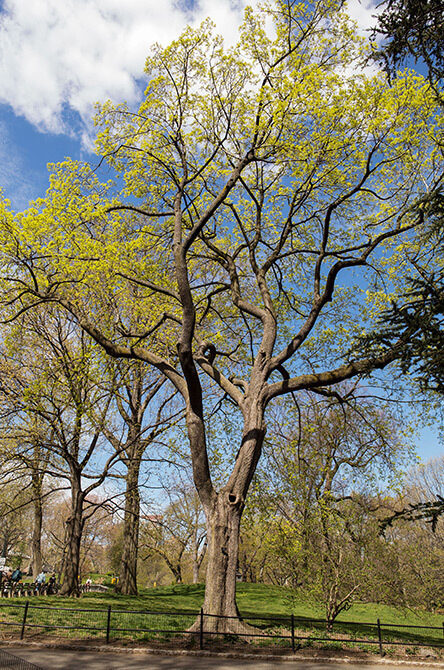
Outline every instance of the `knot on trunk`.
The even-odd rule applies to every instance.
[[[233,507],[239,505],[242,501],[242,496],[239,495],[232,492],[231,492],[229,493],[228,494],[228,500],[229,504],[233,506]]]
[[[216,348],[214,344],[208,341],[205,341],[199,346],[198,353],[207,359],[210,364],[212,364],[215,358],[216,354]]]

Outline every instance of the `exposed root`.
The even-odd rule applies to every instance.
[[[212,639],[227,636],[239,636],[242,641],[250,642],[259,639],[260,629],[247,623],[241,619],[236,617],[220,617],[203,614],[203,635],[210,635]],[[201,617],[199,616],[187,631],[194,634],[201,632]]]

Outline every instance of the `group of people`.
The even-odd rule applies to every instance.
[[[34,589],[37,594],[44,593],[50,595],[57,592],[56,576],[52,573],[47,582],[47,575],[45,571],[41,571],[37,576],[34,583]],[[8,568],[6,569],[0,570],[0,584],[1,590],[2,590],[9,585],[14,590],[22,579],[23,574],[19,567],[14,570]]]
[[[21,579],[23,574],[19,568],[12,570],[9,568],[5,568],[7,569],[0,570],[0,584],[3,585],[9,582],[11,582],[14,584],[18,583]]]
[[[47,574],[43,569],[37,576],[33,584],[20,585],[27,590],[32,589],[35,594],[44,594],[49,595],[57,593],[58,590],[56,576],[54,573],[47,579]],[[19,567],[14,570],[8,568],[0,569],[0,595],[6,590],[14,591],[19,583],[22,581],[23,574]],[[91,590],[92,580],[87,578],[82,590],[87,592]]]

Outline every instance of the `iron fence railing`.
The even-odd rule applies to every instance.
[[[380,654],[384,655],[384,648],[390,645],[409,647],[444,647],[444,623],[440,626],[412,625],[382,622],[379,618],[373,622],[334,621],[328,630],[325,620],[297,616],[247,615],[241,617],[220,617],[200,611],[176,611],[158,612],[147,610],[129,610],[116,607],[98,608],[56,607],[38,604],[6,600],[0,602],[0,634],[7,632],[22,639],[27,635],[44,632],[72,639],[87,638],[107,641],[128,638],[138,641],[160,641],[194,639],[201,649],[209,645],[215,640],[229,644],[241,640],[260,646],[271,644],[283,645],[294,651],[305,645],[320,642],[362,646],[377,645]],[[214,623],[216,619],[224,619],[226,633],[222,633]]]
[[[9,670],[42,670],[42,668],[21,658],[9,653],[2,649],[0,649],[0,668],[6,668]]]

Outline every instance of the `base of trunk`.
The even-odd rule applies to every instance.
[[[194,623],[187,631],[194,634],[200,633],[202,627],[204,637],[208,633],[212,639],[228,635],[233,636],[239,636],[246,642],[250,642],[257,638],[260,633],[260,629],[247,623],[238,617],[220,617],[203,614],[203,622],[200,614]]]

